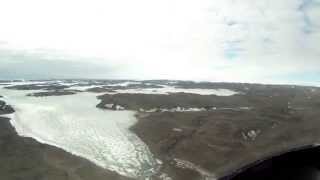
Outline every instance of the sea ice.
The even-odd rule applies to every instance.
[[[55,96],[40,98],[24,96],[31,91],[23,91],[4,89],[0,89],[0,94],[6,96],[5,100],[15,108],[16,112],[10,116],[12,118],[11,123],[15,128],[19,135],[34,138],[40,142],[56,146],[74,154],[81,156],[88,159],[105,168],[116,171],[123,175],[131,177],[144,177],[153,173],[156,162],[145,144],[134,134],[127,129],[134,124],[136,120],[132,111],[115,111],[101,110],[95,107],[98,101],[93,93],[79,93],[75,95],[67,96]]]

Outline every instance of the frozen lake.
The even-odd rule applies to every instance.
[[[95,107],[98,103],[97,94],[89,93],[85,92],[67,96],[55,96],[38,98],[24,96],[28,93],[37,91],[11,90],[0,88],[0,94],[4,96],[6,102],[12,105],[16,111],[12,116],[11,122],[20,136],[24,136],[31,137],[41,142],[59,147],[73,154],[86,158],[103,167],[117,172],[123,175],[133,177],[146,177],[153,173],[156,163],[146,145],[134,134],[127,129],[137,121],[132,111],[115,111],[101,110]]]

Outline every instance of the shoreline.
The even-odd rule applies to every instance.
[[[100,167],[88,160],[79,156],[70,153],[61,148],[39,142],[33,138],[27,137],[19,136],[10,122],[9,118],[0,116],[0,141],[1,139],[0,148],[0,156],[1,164],[5,165],[6,159],[10,160],[11,165],[4,169],[0,170],[0,177],[8,180],[15,179],[21,175],[21,178],[26,179],[33,179],[40,176],[41,177],[50,179],[69,180],[93,180],[91,179],[100,180],[129,180],[130,178],[121,176],[115,172]],[[37,166],[34,166],[32,161],[36,161]],[[8,148],[9,152],[4,151],[3,148]],[[4,146],[4,141],[6,145]],[[20,148],[15,148],[17,146]],[[50,173],[52,171],[55,173]]]
[[[49,137],[48,139],[46,136],[41,136],[46,134],[45,132],[41,134],[37,134],[38,130],[33,128],[29,129],[28,130],[29,126],[25,126],[27,122],[28,118],[32,118],[32,116],[23,116],[23,114],[19,113],[19,110],[17,106],[16,108],[18,113],[12,114],[10,115],[11,119],[10,123],[19,135],[23,137],[31,137],[37,141],[43,144],[47,144],[62,149],[67,152],[73,155],[75,155],[86,159],[100,167],[101,167],[108,170],[117,172],[117,173],[126,177],[133,177],[135,176],[130,176],[130,174],[126,174],[124,173],[132,169],[130,167],[130,169],[125,167],[115,166],[109,162],[108,161],[104,161],[93,155],[95,154],[88,154],[88,152],[77,149],[74,148],[74,146],[66,144],[66,146],[65,147],[63,143],[62,145],[58,139],[57,144],[54,139],[51,142]],[[124,131],[121,137],[118,138],[127,138],[132,140],[131,145],[129,143],[128,148],[129,148],[133,148],[135,145],[135,149],[136,148],[142,152],[143,148],[142,145],[141,145],[134,141],[134,140],[139,138],[135,136],[135,134],[128,130],[128,134],[124,132],[126,132],[125,130],[128,122],[131,125],[137,121],[138,120],[134,117],[134,113],[128,111],[128,114],[129,118],[125,119],[119,119],[119,121],[115,122],[110,121],[110,118],[108,121],[108,116],[104,117],[104,120],[107,124],[112,125],[113,128],[118,128],[114,130],[117,136],[120,131]],[[110,144],[110,145],[107,144],[105,145],[109,146],[104,148],[112,148],[111,153],[121,153],[125,150],[122,147],[127,146],[125,141],[124,143],[120,142],[114,142],[112,139],[109,143],[106,136],[107,139],[103,141],[105,141]],[[77,145],[76,147],[82,148],[87,148],[87,143],[86,143],[82,145]],[[119,115],[122,114],[121,112],[112,112],[111,110],[111,116],[115,115]],[[102,110],[98,109],[97,110],[95,106],[91,106],[97,111],[102,112],[101,114],[109,114],[107,113],[109,112],[103,113]],[[109,155],[109,154],[97,154],[104,157],[110,156]],[[92,120],[97,120],[95,119],[88,119],[89,126],[91,121]],[[94,96],[92,97],[90,96],[92,100],[92,101],[96,101]],[[114,143],[118,143],[118,147],[117,145],[112,146],[111,144]],[[35,120],[34,122],[38,123],[37,117],[35,117],[36,122]],[[102,147],[104,145],[102,144],[98,146]],[[132,151],[128,149],[128,153]],[[120,152],[116,149],[119,149],[120,146],[120,150]],[[117,154],[113,154],[114,156],[119,155]],[[87,97],[86,93],[83,95]],[[42,126],[37,127],[41,129]],[[51,130],[47,133],[50,134]],[[102,148],[98,149],[96,150],[98,151]],[[124,117],[121,115],[120,118]],[[131,115],[132,113],[132,119],[131,117],[130,113]],[[110,124],[106,122],[108,122],[109,120]],[[124,141],[127,139],[122,139]],[[123,169],[118,169],[120,168],[125,168]],[[114,158],[118,158],[116,157],[111,157]],[[106,164],[106,163],[110,163],[111,164]],[[80,121],[81,122],[79,118],[78,121]],[[141,169],[137,169],[137,171],[139,170]],[[136,173],[136,172],[132,172],[132,173]],[[44,137],[44,139],[41,138]],[[140,155],[139,158],[141,158]],[[130,160],[129,158],[128,161]],[[108,166],[105,165],[110,165]]]
[[[0,101],[3,102],[0,111],[0,158],[0,179],[13,180],[18,178],[27,179],[37,179],[38,176],[50,180],[93,180],[91,179],[100,180],[130,180],[131,178],[123,176],[114,171],[109,170],[98,165],[94,162],[74,153],[68,151],[56,145],[51,145],[37,138],[32,137],[28,137],[23,134],[19,134],[19,130],[15,129],[20,127],[15,122],[15,113],[9,110],[14,109],[4,101]],[[9,108],[2,108],[6,106],[11,107]]]
[[[221,179],[263,160],[280,152],[286,152],[295,147],[299,147],[306,144],[317,144],[320,136],[318,116],[320,88],[281,86],[276,86],[229,84],[232,90],[244,92],[240,94],[229,96],[204,95],[188,93],[156,94],[142,94],[124,93],[99,95],[96,107],[102,109],[117,111],[134,111],[137,120],[129,129],[147,145],[154,157],[161,166],[160,171],[151,178],[155,180],[205,180],[212,180]],[[199,84],[180,84],[179,86],[186,88],[200,88]],[[215,84],[202,84],[201,88],[215,87]]]

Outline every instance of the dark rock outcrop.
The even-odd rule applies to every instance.
[[[14,112],[14,109],[9,105],[7,105],[4,101],[0,100],[0,115],[6,114],[10,114]]]
[[[52,96],[58,96],[71,95],[76,94],[76,91],[62,90],[63,91],[59,90],[61,91],[51,91],[39,92],[27,94],[27,96],[41,97]]]
[[[22,90],[60,90],[70,87],[68,86],[56,84],[28,84],[26,85],[16,85],[4,87],[7,89]]]

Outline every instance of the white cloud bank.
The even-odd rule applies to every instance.
[[[67,60],[71,55],[73,61],[89,62],[93,59],[102,65],[116,68],[111,77],[124,78],[145,78],[194,79],[198,80],[264,82],[299,81],[291,78],[290,74],[317,74],[320,70],[320,26],[319,22],[320,14],[320,0],[216,0],[121,0],[114,1],[108,0],[57,0],[53,1],[45,0],[30,0],[26,1],[10,0],[0,0],[0,49],[32,52],[50,57],[39,59],[57,61],[62,59]],[[11,58],[0,59],[0,68],[3,61],[11,61]],[[317,83],[315,79],[307,78],[312,83]],[[32,58],[28,58],[28,62],[32,63]],[[90,76],[89,72],[82,76]],[[96,77],[96,73],[92,73],[92,77]],[[101,79],[104,75],[99,73]]]

